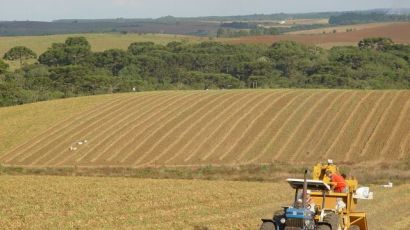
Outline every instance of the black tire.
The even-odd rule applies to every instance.
[[[337,214],[332,212],[333,213],[328,213],[327,215],[323,217],[323,222],[330,224],[331,228],[331,230],[337,230],[339,225],[339,221],[338,216]]]
[[[331,230],[331,227],[325,224],[320,224],[322,225],[318,225],[316,229],[317,230]]]
[[[356,225],[352,225],[347,229],[350,230],[360,230],[360,227]]]
[[[260,230],[276,230],[276,228],[274,224],[275,223],[269,222],[263,222],[260,228]]]

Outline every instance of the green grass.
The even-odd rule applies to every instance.
[[[258,165],[216,166],[212,165],[191,167],[186,166],[177,167],[165,166],[141,168],[119,167],[80,167],[76,166],[70,167],[31,167],[9,166],[0,165],[0,175],[36,175],[69,176],[108,177],[146,178],[153,179],[178,179],[211,180],[241,181],[276,182],[281,181],[285,178],[303,178],[303,168],[310,168],[310,165],[303,165],[280,162],[269,164]],[[409,183],[410,179],[410,173],[407,168],[410,163],[409,161],[403,163],[389,164],[387,168],[382,164],[369,166],[339,164],[341,172],[345,173],[358,179],[362,185],[377,184],[384,184],[390,181],[397,185]]]

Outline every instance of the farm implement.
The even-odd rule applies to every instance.
[[[286,179],[290,186],[295,190],[295,194],[293,204],[275,212],[272,219],[262,219],[261,230],[368,230],[366,213],[355,211],[358,199],[372,199],[373,195],[367,187],[358,188],[358,181],[355,179],[346,179],[346,190],[343,192],[334,192],[331,188],[332,182],[325,172],[339,173],[338,167],[330,162],[326,165],[318,164],[313,167],[312,179],[307,179],[307,170],[305,170],[304,179]]]

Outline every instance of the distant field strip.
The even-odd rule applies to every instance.
[[[230,90],[150,92],[118,95],[85,111],[50,125],[49,128],[19,145],[14,146],[0,157],[0,162],[5,165],[44,167],[79,166],[90,167],[102,166],[123,167],[182,166],[207,165],[211,164],[226,165],[269,163],[276,161],[312,163],[329,157],[340,162],[363,161],[376,162],[401,159],[410,157],[410,91],[391,90],[387,91],[323,90],[301,90],[283,89],[281,90]]]

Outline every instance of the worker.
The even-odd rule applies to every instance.
[[[332,187],[333,188],[335,192],[339,192],[339,193],[347,191],[346,190],[346,182],[344,178],[342,176],[332,172],[329,170],[326,171],[326,176],[329,177],[331,182],[333,182]]]
[[[315,212],[315,204],[313,200],[310,195],[311,195],[311,190],[307,190],[306,193],[306,200],[307,208],[311,210],[309,211]]]
[[[307,190],[305,199],[306,203],[305,203],[307,208],[313,212],[315,212],[315,204],[311,197],[310,198],[311,190]],[[299,191],[298,195],[298,199],[296,201],[294,206],[297,208],[302,208],[302,195],[303,197],[302,191]]]

